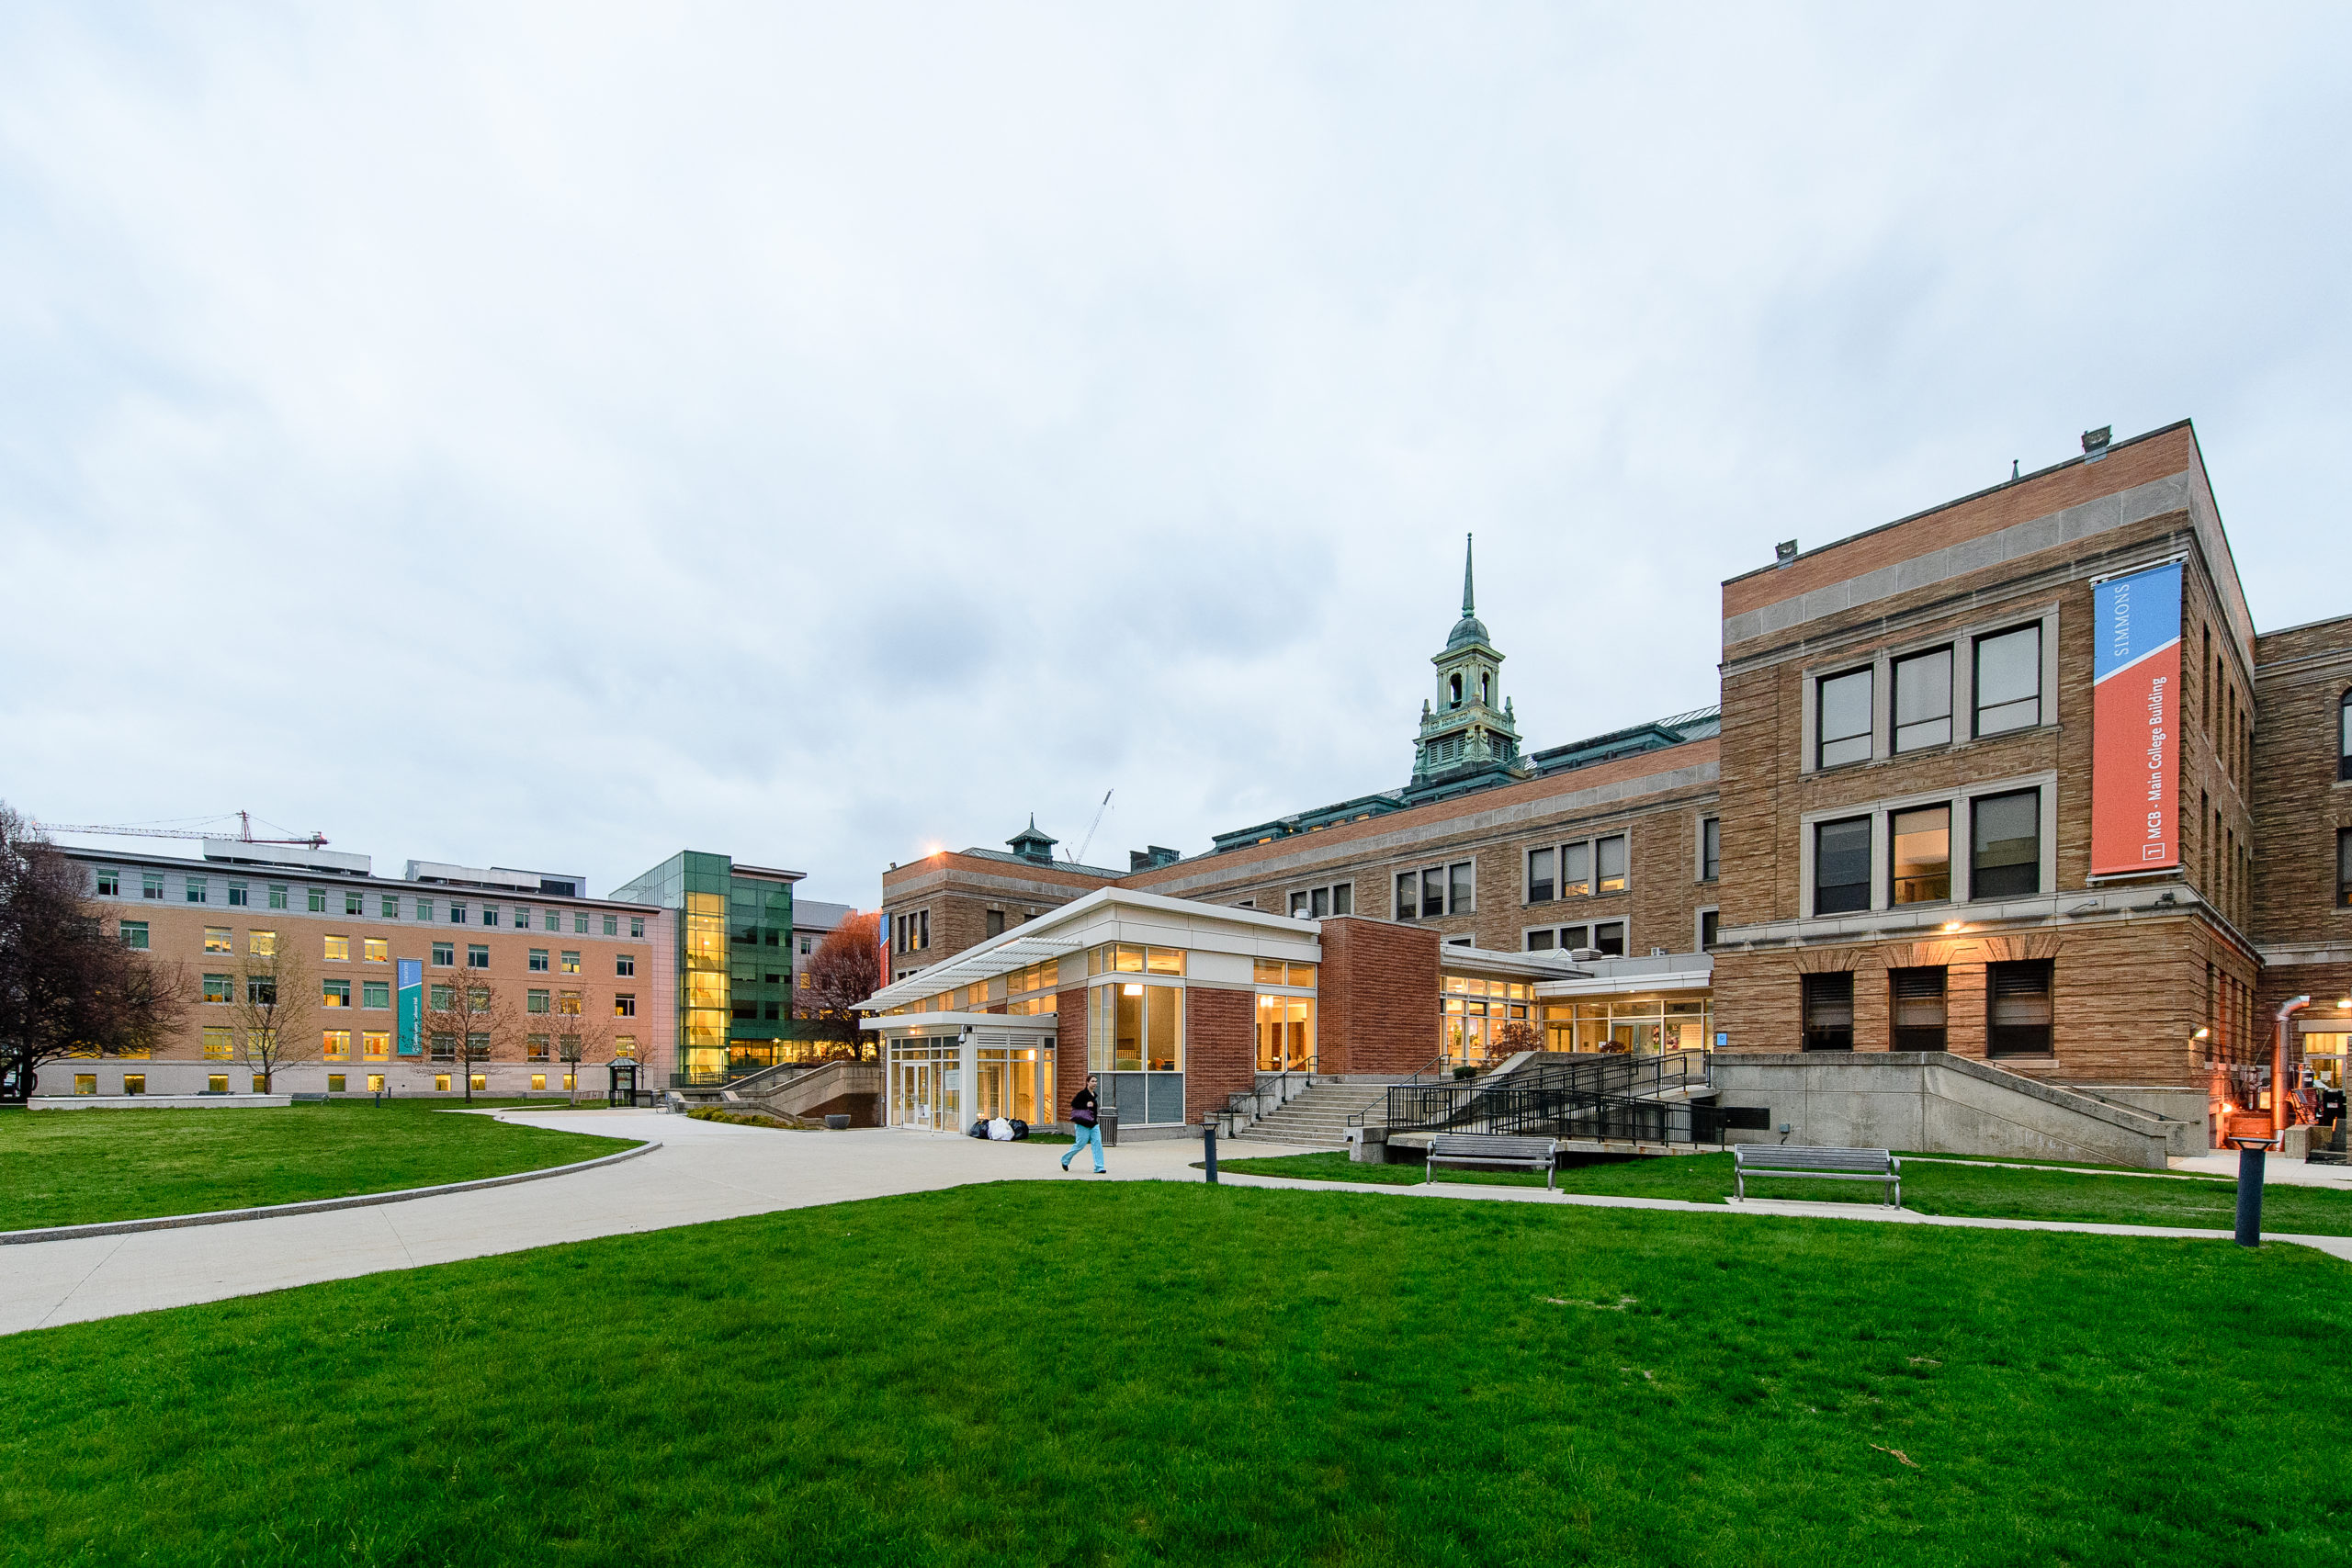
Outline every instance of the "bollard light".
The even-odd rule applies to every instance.
[[[1218,1184],[1216,1122],[1213,1115],[1205,1115],[1204,1119],[1204,1166],[1206,1183],[1212,1185]]]

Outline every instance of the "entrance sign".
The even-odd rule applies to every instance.
[[[2094,877],[2176,868],[2182,861],[2177,801],[2182,567],[2177,562],[2100,583],[2095,587],[2091,874]]]
[[[420,1055],[419,1038],[423,998],[422,960],[402,959],[396,962],[397,1002],[397,1055],[414,1056]]]

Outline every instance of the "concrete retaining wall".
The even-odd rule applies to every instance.
[[[2198,1152],[2203,1145],[2202,1103],[2195,1123],[2175,1121],[1942,1053],[1782,1054],[1718,1053],[1712,1060],[1712,1077],[1721,1106],[1769,1109],[1770,1129],[1729,1134],[1731,1141],[1780,1142],[1786,1124],[1789,1143],[1844,1146],[1879,1146],[1928,1153],[2087,1161],[2164,1169],[2168,1152]]]
[[[220,1109],[282,1108],[293,1103],[290,1094],[243,1094],[33,1096],[27,1102],[28,1110],[61,1111],[115,1109]]]

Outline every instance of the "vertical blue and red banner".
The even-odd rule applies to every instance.
[[[2162,870],[2180,864],[2181,840],[2177,795],[2182,610],[2182,567],[2175,563],[2099,583],[2094,588],[2095,636],[2091,852],[2090,874],[2095,876]]]

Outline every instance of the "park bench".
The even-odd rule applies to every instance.
[[[1744,1180],[1747,1175],[1779,1178],[1876,1180],[1887,1188],[1890,1205],[1900,1208],[1900,1159],[1887,1149],[1738,1144],[1735,1145],[1735,1199],[1744,1201]]]
[[[1545,1137],[1458,1134],[1437,1134],[1430,1145],[1425,1184],[1433,1179],[1438,1164],[1497,1167],[1544,1170],[1548,1190],[1554,1187],[1556,1140]]]

